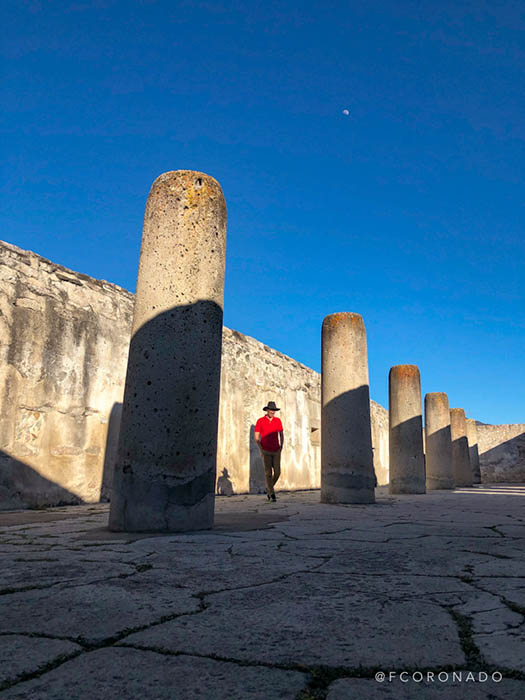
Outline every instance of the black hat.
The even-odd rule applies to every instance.
[[[280,409],[281,408],[277,408],[275,402],[273,401],[269,401],[267,407],[266,405],[263,409],[263,411],[269,410],[274,411],[279,411]]]

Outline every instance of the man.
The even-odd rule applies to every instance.
[[[281,453],[284,443],[283,428],[281,420],[277,417],[275,417],[275,413],[280,410],[272,400],[263,409],[267,414],[259,419],[255,426],[255,439],[261,452],[265,471],[267,499],[276,502],[274,487],[280,476],[280,469]]]

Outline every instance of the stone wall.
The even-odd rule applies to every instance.
[[[36,255],[3,243],[0,247],[0,394],[1,407],[0,428],[0,507],[9,508],[84,501],[92,502],[107,494],[107,481],[103,484],[105,448],[109,417],[114,406],[122,400],[134,296],[112,284],[72,272]]]
[[[1,391],[0,442],[0,508],[35,507],[61,503],[92,502],[109,498],[120,416],[133,307],[133,295],[118,286],[70,271],[39,256],[0,241],[0,381]],[[280,406],[286,434],[282,476],[279,486],[283,489],[304,489],[320,487],[320,378],[319,374],[259,342],[224,327],[219,430],[218,471],[220,492],[260,492],[265,488],[262,465],[253,436],[253,427],[267,401],[273,399]],[[381,406],[372,402],[373,436],[376,471],[380,485],[388,481],[388,414]]]
[[[525,482],[525,424],[497,425],[489,425],[477,423],[477,428],[481,475],[482,482]]]
[[[118,433],[132,317],[134,296],[120,287],[79,274],[9,244],[0,241],[0,509],[105,500],[109,498]],[[224,328],[219,426],[218,463],[219,491],[223,493],[263,492],[264,473],[253,435],[254,425],[268,399],[277,401],[285,428],[285,448],[280,489],[307,489],[320,487],[320,374],[243,334]],[[482,481],[525,481],[525,424],[510,426],[478,425]],[[371,401],[374,464],[379,485],[388,483],[388,411]]]

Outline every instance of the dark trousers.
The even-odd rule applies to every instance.
[[[281,470],[280,466],[281,456],[281,452],[269,452],[262,449],[262,456],[264,465],[266,481],[266,486],[267,494],[271,496],[274,492],[274,487],[280,476]]]

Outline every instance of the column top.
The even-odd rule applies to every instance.
[[[362,317],[360,314],[353,312],[336,312],[326,316],[323,321],[323,328],[328,329],[334,329],[342,325],[347,326],[351,325],[357,329],[361,329],[364,330],[364,322]]]
[[[419,378],[420,374],[419,369],[416,365],[402,364],[404,365],[398,365],[391,367],[390,372],[390,376],[394,376],[397,378]]]

